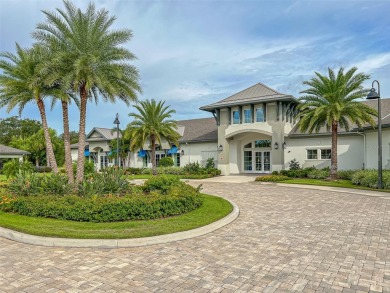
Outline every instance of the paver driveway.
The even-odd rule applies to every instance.
[[[213,194],[223,195],[237,203],[241,211],[239,218],[227,226],[205,236],[168,244],[134,248],[105,250],[100,249],[52,248],[21,244],[0,238],[0,292],[215,292],[246,292],[250,291],[265,292],[337,292],[382,292],[390,291],[390,257],[388,252],[390,215],[390,199],[342,193],[263,185],[252,183],[233,184],[206,182],[203,191]]]

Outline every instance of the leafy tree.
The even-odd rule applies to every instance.
[[[70,144],[74,144],[78,142],[78,139],[79,135],[77,131],[71,131],[69,132]],[[63,140],[64,138],[64,133],[63,133],[58,136]]]
[[[298,106],[300,119],[298,125],[301,131],[312,133],[313,131],[319,132],[321,128],[326,127],[327,131],[332,131],[331,167],[330,178],[337,179],[337,135],[339,127],[343,128],[348,132],[350,128],[350,123],[355,123],[358,127],[362,127],[366,122],[374,126],[375,122],[372,116],[377,116],[377,111],[356,100],[366,96],[368,92],[362,85],[365,80],[369,79],[369,76],[362,73],[356,73],[357,68],[353,67],[345,73],[342,66],[336,75],[332,69],[328,68],[328,77],[316,72],[316,77],[303,83],[309,87],[300,93],[306,94],[300,98],[300,105]]]
[[[11,177],[15,177],[19,172],[25,172],[30,173],[34,171],[34,168],[31,162],[27,161],[25,162],[21,162],[17,159],[13,159],[11,160],[10,160],[4,164],[3,170],[4,176],[5,174],[7,178]]]
[[[42,124],[39,121],[30,119],[21,119],[17,116],[14,116],[6,118],[0,119],[0,144],[9,145],[13,137],[20,137],[25,138],[29,136],[33,133],[38,132],[42,128]]]
[[[11,140],[10,145],[16,148],[22,149],[30,152],[29,157],[34,161],[36,166],[39,166],[47,162],[47,156],[45,144],[44,130],[40,129],[38,132],[34,133],[27,137],[15,137]],[[56,161],[63,165],[64,159],[64,148],[62,140],[58,137],[55,130],[49,129],[50,136],[53,146],[53,150],[56,157]]]
[[[94,3],[89,4],[87,10],[83,12],[68,1],[64,1],[65,10],[58,9],[54,12],[44,11],[47,19],[45,23],[38,24],[33,36],[36,40],[49,47],[53,53],[48,69],[51,73],[48,84],[60,84],[64,91],[71,91],[79,94],[80,100],[79,142],[77,172],[76,181],[81,182],[84,176],[85,121],[86,117],[87,101],[93,97],[97,103],[99,95],[106,101],[115,102],[117,98],[123,101],[128,105],[131,101],[137,101],[137,92],[141,92],[138,70],[127,62],[135,59],[134,55],[128,50],[122,46],[132,38],[132,32],[128,30],[109,30],[116,19],[110,15],[108,11],[104,9],[96,11]]]
[[[135,107],[139,113],[132,113],[128,114],[136,120],[127,125],[125,132],[125,137],[131,139],[130,148],[133,152],[137,148],[142,149],[145,143],[149,143],[151,147],[152,157],[153,174],[156,175],[156,159],[155,152],[157,143],[161,145],[162,138],[178,146],[178,140],[180,136],[177,131],[177,126],[176,121],[170,119],[175,110],[169,108],[169,106],[165,106],[165,101],[160,101],[157,103],[153,98],[152,100],[140,101]]]
[[[33,102],[37,104],[41,118],[43,128],[47,153],[49,158],[51,167],[55,173],[58,173],[58,169],[49,132],[49,128],[47,122],[44,102],[43,98],[52,95],[56,95],[55,89],[46,86],[43,81],[43,76],[40,72],[39,66],[48,58],[48,50],[42,47],[37,45],[30,49],[23,49],[16,43],[16,55],[11,53],[4,53],[0,54],[4,59],[0,61],[0,69],[4,72],[0,76],[0,107],[6,106],[9,113],[13,108],[18,107],[20,115],[26,104]]]

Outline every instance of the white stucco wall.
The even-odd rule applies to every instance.
[[[180,150],[184,150],[184,156],[181,156],[180,161],[180,166],[184,166],[189,163],[198,162],[203,165],[206,163],[207,158],[212,157],[216,160],[219,153],[217,149],[217,142],[199,142],[195,143],[184,143],[180,144]]]
[[[320,159],[320,149],[331,149],[331,136],[316,136],[314,137],[290,138],[286,138],[286,142],[287,146],[284,152],[285,169],[288,169],[288,162],[295,159],[299,162],[302,167],[310,167],[314,166],[318,168],[330,167],[330,159],[324,160]],[[343,135],[345,136],[338,135],[338,169],[342,170],[345,169],[362,169],[364,161],[364,140],[362,135]],[[307,160],[307,149],[317,149],[319,159],[315,160]]]
[[[367,156],[366,154],[367,162],[367,169],[373,169],[378,167],[378,133],[375,129],[375,131],[367,131],[366,134]],[[382,165],[383,169],[390,169],[390,129],[384,128],[382,131]]]

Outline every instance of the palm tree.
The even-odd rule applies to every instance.
[[[72,184],[74,183],[74,179],[73,166],[71,154],[71,150],[70,145],[71,145],[70,138],[68,106],[73,99],[78,107],[79,103],[78,98],[71,93],[64,93],[59,97],[53,97],[52,104],[51,108],[53,109],[57,101],[60,100],[62,109],[63,119],[63,138],[64,144],[65,164],[65,168],[69,183]]]
[[[161,144],[162,138],[174,144],[178,145],[178,140],[180,136],[177,131],[177,126],[176,121],[170,119],[172,114],[176,111],[172,109],[169,110],[169,106],[165,106],[165,101],[160,101],[157,103],[153,98],[152,100],[140,101],[139,104],[134,106],[138,111],[140,113],[130,113],[129,116],[134,118],[135,120],[128,125],[125,131],[125,138],[130,139],[130,148],[133,152],[137,148],[142,149],[145,143],[149,143],[151,147],[151,152],[153,172],[154,176],[156,173],[156,159],[155,155],[156,143]]]
[[[374,126],[375,122],[372,116],[377,116],[377,111],[356,100],[365,97],[368,92],[362,85],[365,80],[369,79],[369,76],[362,73],[356,73],[357,68],[353,67],[345,73],[342,66],[336,75],[332,69],[328,68],[328,76],[324,76],[316,72],[316,77],[304,82],[309,88],[300,93],[306,94],[299,99],[301,103],[298,106],[300,121],[299,119],[298,126],[302,132],[318,132],[323,127],[332,132],[331,163],[331,167],[330,178],[333,180],[337,178],[337,135],[339,127],[349,131],[350,127],[350,123],[355,123],[358,127],[362,127],[366,122]]]
[[[48,156],[49,163],[54,173],[58,173],[58,169],[48,126],[43,98],[49,96],[57,94],[56,90],[44,84],[42,75],[39,68],[43,61],[48,58],[49,52],[42,47],[37,45],[30,49],[23,49],[16,43],[16,55],[11,53],[2,53],[0,56],[9,60],[0,60],[0,68],[3,72],[0,78],[0,107],[7,106],[8,112],[18,106],[20,116],[26,104],[33,102],[37,104],[41,118],[46,144],[46,152]]]
[[[51,60],[49,84],[60,83],[64,91],[70,90],[80,95],[80,102],[79,142],[77,172],[76,178],[77,182],[82,181],[84,176],[84,164],[85,130],[87,101],[93,97],[97,103],[99,95],[106,101],[114,102],[118,98],[128,104],[137,100],[137,92],[141,92],[138,70],[127,62],[136,58],[130,51],[120,46],[132,39],[132,32],[128,30],[109,30],[116,18],[110,17],[107,10],[103,9],[96,11],[94,3],[90,3],[85,13],[68,1],[64,1],[65,10],[58,9],[54,12],[44,11],[47,19],[46,23],[38,24],[33,36],[37,40],[51,48],[54,56]]]

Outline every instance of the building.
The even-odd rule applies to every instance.
[[[3,161],[6,159],[17,159],[22,162],[24,154],[25,155],[29,155],[30,153],[26,151],[3,145],[0,144],[0,171],[3,167]]]
[[[297,127],[296,112],[297,100],[291,95],[281,93],[263,84],[259,83],[215,103],[199,108],[210,113],[215,117],[178,121],[178,132],[181,136],[178,147],[163,141],[156,149],[156,162],[166,156],[171,156],[174,160],[176,166],[182,166],[196,161],[204,166],[208,158],[213,158],[223,175],[247,173],[266,173],[287,169],[291,160],[295,159],[304,167],[310,167],[314,166],[318,168],[329,167],[331,154],[331,134],[322,128],[318,133],[301,133]],[[350,169],[377,168],[377,130],[368,125],[362,128],[355,126],[348,132],[341,129],[338,136],[338,169]],[[111,151],[110,145],[111,140],[116,139],[116,132],[105,128],[94,128],[87,136],[87,147],[84,154],[95,162],[96,168],[100,169],[115,164],[110,158]],[[384,168],[390,169],[390,99],[381,99],[382,107],[383,164]],[[151,150],[149,145],[144,145],[143,149],[133,153],[129,153],[128,160],[123,165],[131,167],[150,167]],[[72,146],[72,159],[77,160],[77,143]],[[377,101],[362,101],[372,107],[377,108]]]

